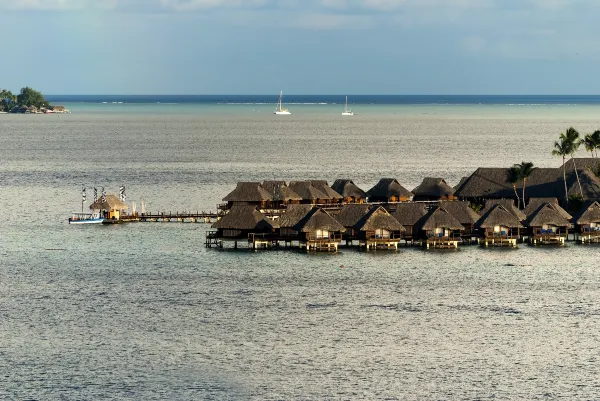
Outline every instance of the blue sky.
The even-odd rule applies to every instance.
[[[283,92],[296,94],[600,94],[598,67],[600,60],[600,1],[593,0],[191,0],[0,0],[0,22],[5,29],[1,46],[0,87],[16,91],[27,84],[48,94],[265,94]]]

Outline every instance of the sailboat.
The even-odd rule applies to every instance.
[[[291,113],[288,109],[284,109],[282,106],[282,92],[281,90],[279,100],[275,111],[274,114],[279,115],[290,115]]]
[[[348,98],[346,95],[346,99],[344,111],[342,112],[342,116],[351,116],[355,115],[355,113],[351,111],[353,110],[348,109]]]

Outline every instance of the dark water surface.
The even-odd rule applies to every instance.
[[[203,246],[205,224],[152,223],[76,228],[65,223],[71,211],[80,209],[79,186],[104,186],[110,194],[125,184],[129,200],[146,201],[149,210],[211,210],[238,180],[350,178],[366,190],[382,176],[396,177],[411,190],[426,175],[444,176],[452,185],[479,166],[503,166],[529,159],[541,167],[561,164],[549,154],[555,135],[572,124],[584,131],[600,127],[600,118],[584,109],[522,111],[517,117],[481,115],[474,109],[440,115],[373,113],[349,121],[308,108],[284,121],[268,115],[179,115],[78,113],[62,116],[0,116],[0,399],[449,399],[596,399],[600,393],[600,297],[599,247],[570,244],[563,248],[536,248],[523,245],[517,250],[496,250],[468,247],[452,252],[428,252],[418,249],[365,253],[346,249],[335,255],[317,255],[291,251],[257,252],[206,250]]]

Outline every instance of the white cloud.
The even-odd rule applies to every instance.
[[[159,0],[164,7],[178,11],[185,11],[218,8],[251,8],[263,6],[269,3],[269,0]]]

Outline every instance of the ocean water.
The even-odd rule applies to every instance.
[[[520,247],[514,251],[466,247],[454,252],[433,252],[404,248],[396,252],[361,252],[346,249],[332,256],[291,251],[256,252],[204,249],[205,224],[146,223],[93,227],[68,226],[69,212],[81,210],[80,186],[104,188],[110,193],[125,185],[129,201],[145,202],[149,211],[212,210],[239,180],[351,178],[366,191],[382,177],[395,177],[410,190],[426,176],[442,176],[452,185],[479,166],[506,166],[526,160],[543,167],[559,166],[562,161],[549,153],[558,134],[572,125],[584,134],[600,128],[600,104],[592,102],[466,103],[352,104],[358,115],[342,119],[340,104],[289,104],[292,116],[274,117],[272,104],[195,102],[171,104],[70,100],[71,115],[0,115],[0,399],[240,399],[384,399],[388,400],[455,399],[596,399],[600,393],[598,362],[600,338],[600,247],[569,244],[563,248]]]

